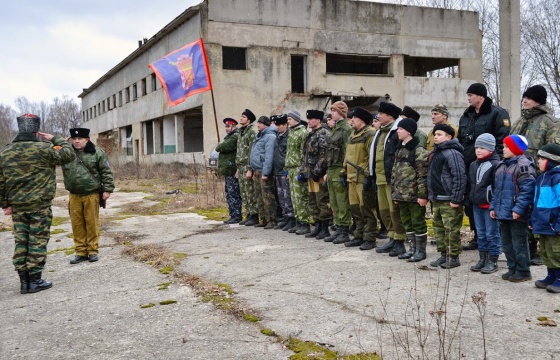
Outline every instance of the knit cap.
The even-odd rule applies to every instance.
[[[408,132],[413,136],[414,136],[417,130],[417,124],[415,120],[411,118],[404,118],[399,121],[397,126],[402,128]]]
[[[348,108],[347,104],[345,102],[341,101],[338,101],[332,104],[330,109],[333,110],[337,111],[343,118],[347,118]]]
[[[486,133],[484,133],[477,137],[477,138],[475,142],[475,148],[477,147],[485,149],[491,152],[495,151],[496,142],[495,138],[492,134]]]
[[[471,85],[470,85],[467,91],[467,94],[470,94],[469,93],[485,97],[487,97],[487,90],[485,85],[480,83],[475,83]]]
[[[526,97],[533,100],[538,103],[542,105],[546,104],[547,92],[545,88],[543,86],[539,85],[535,85],[526,89],[527,90],[523,93],[523,97]]]
[[[300,121],[301,123],[301,115],[297,110],[293,110],[289,112],[288,111],[287,117],[290,117],[299,123]]]
[[[37,115],[31,114],[23,114],[17,118],[18,129],[20,133],[34,133],[39,131],[40,127],[40,123],[41,119]]]
[[[515,135],[509,135],[503,140],[504,146],[505,144],[514,155],[519,156],[523,154],[527,149],[528,147],[528,143],[527,139],[523,136],[514,134]]]

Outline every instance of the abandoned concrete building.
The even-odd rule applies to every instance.
[[[340,100],[346,101],[350,108],[361,106],[374,111],[381,100],[389,99],[400,106],[409,105],[421,113],[420,127],[431,128],[430,110],[436,103],[445,103],[451,110],[450,120],[456,122],[467,104],[465,91],[471,83],[482,80],[482,40],[477,13],[472,12],[349,0],[205,0],[198,5],[188,8],[152,37],[140,42],[136,50],[81,93],[83,125],[92,130],[92,138],[106,149],[112,161],[120,163],[193,162],[203,163],[218,141],[211,92],[193,95],[177,106],[168,107],[165,91],[148,65],[175,50],[203,37],[214,88],[215,108],[221,139],[224,135],[222,119],[226,117],[238,118],[245,108],[249,108],[258,116],[285,113],[294,109],[304,114],[306,109],[328,109],[331,103]]]

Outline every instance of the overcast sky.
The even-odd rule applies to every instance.
[[[138,41],[144,37],[148,39],[190,6],[198,4],[201,0],[132,0],[64,0],[42,1],[23,0],[19,1],[3,1],[0,15],[0,103],[14,107],[14,99],[20,96],[24,96],[32,101],[38,102],[42,101],[51,102],[53,98],[66,95],[79,103],[78,95],[138,47]]]

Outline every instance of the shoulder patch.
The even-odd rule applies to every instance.
[[[54,148],[54,149],[58,151],[62,148],[61,146],[57,145],[52,147]]]
[[[503,119],[503,122],[504,126],[510,127],[510,120],[508,119]]]

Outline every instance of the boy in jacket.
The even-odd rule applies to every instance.
[[[492,186],[494,178],[494,172],[500,160],[499,156],[495,151],[496,141],[494,136],[488,133],[483,133],[475,140],[475,151],[477,160],[470,164],[469,177],[470,190],[469,199],[472,206],[478,238],[479,260],[477,264],[471,266],[470,270],[486,274],[495,273],[498,269],[497,262],[498,258],[501,253],[501,243],[498,222],[490,217],[490,204],[492,197]]]
[[[428,175],[427,179],[429,199],[431,200],[433,216],[433,225],[434,235],[436,239],[437,249],[441,254],[440,258],[431,262],[430,266],[450,269],[460,266],[459,256],[462,251],[460,233],[463,217],[463,199],[466,187],[466,178],[465,165],[462,153],[464,147],[454,138],[455,132],[451,125],[439,124],[433,127],[435,148],[429,156]]]
[[[538,152],[538,164],[541,174],[537,179],[535,191],[534,206],[530,221],[534,235],[538,236],[540,244],[541,254],[542,259],[547,268],[547,276],[542,280],[538,280],[534,283],[537,288],[544,289],[552,293],[560,293],[560,165],[560,145],[551,143],[542,147]]]
[[[502,279],[516,282],[531,281],[529,248],[528,244],[527,221],[529,217],[534,196],[535,184],[535,171],[533,161],[524,155],[528,145],[526,138],[516,134],[505,137],[503,151],[504,159],[497,167],[495,173],[493,198],[490,207],[490,217],[499,220],[500,232],[503,251],[506,256],[508,271],[502,275]]]

